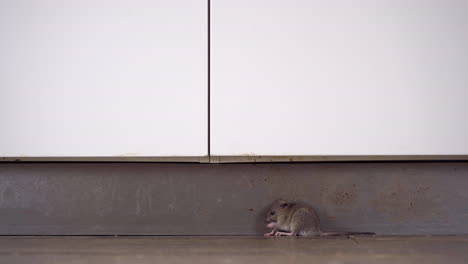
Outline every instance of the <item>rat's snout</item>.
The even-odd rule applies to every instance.
[[[272,228],[270,229],[276,228],[276,223],[272,222],[271,222],[267,224],[267,228]]]

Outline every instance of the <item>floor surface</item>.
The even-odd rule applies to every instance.
[[[352,239],[341,237],[315,238],[291,238],[287,237],[275,238],[251,237],[18,237],[0,237],[0,263],[16,264],[21,263],[46,263],[50,264],[59,263],[97,263],[101,264],[116,263],[130,263],[134,264],[145,263],[198,263],[202,264],[213,263],[267,263],[271,264],[298,263],[331,263],[335,264],[344,263],[445,263],[468,263],[468,235],[464,236],[387,236],[383,237],[375,236],[357,236]]]

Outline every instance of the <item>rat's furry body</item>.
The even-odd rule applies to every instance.
[[[323,232],[320,227],[320,220],[315,210],[311,207],[301,203],[293,203],[279,198],[278,200],[274,201],[270,209],[267,213],[266,219],[267,227],[273,230],[264,236],[320,236],[343,235],[350,235],[363,234],[370,235],[375,233],[363,232]]]

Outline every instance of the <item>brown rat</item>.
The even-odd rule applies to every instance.
[[[289,202],[282,199],[275,200],[268,212],[265,220],[268,228],[273,230],[264,236],[322,236],[351,235],[363,234],[368,235],[372,235],[376,233],[364,232],[322,232],[320,228],[320,220],[315,210],[311,207],[304,204],[293,202]]]

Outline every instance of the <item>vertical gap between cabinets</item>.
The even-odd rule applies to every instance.
[[[208,128],[208,146],[207,144],[208,150],[208,160],[210,163],[211,155],[211,0],[207,0],[207,88],[208,104],[207,108],[208,112],[208,120],[207,124]]]

